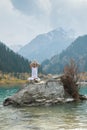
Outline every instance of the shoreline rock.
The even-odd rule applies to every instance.
[[[46,81],[42,81],[39,83],[30,83],[24,88],[23,88],[15,94],[13,96],[9,97],[4,100],[3,105],[6,106],[10,105],[18,107],[17,106],[43,106],[41,105],[47,106],[56,104],[61,103],[71,102],[75,100],[74,99],[65,93],[63,85],[61,84],[59,80],[55,79],[49,79]]]
[[[38,83],[31,83],[24,88],[22,89],[18,92],[12,96],[7,98],[7,99],[4,100],[3,105],[6,106],[10,105],[15,106],[36,106],[41,105],[56,104],[56,103],[64,101],[64,91],[63,87],[59,82],[58,80],[52,79],[53,80],[49,80]]]

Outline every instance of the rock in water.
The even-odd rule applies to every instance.
[[[45,82],[37,83],[33,83],[28,85],[24,88],[22,89],[18,92],[12,96],[4,100],[3,105],[6,106],[10,105],[15,106],[34,106],[45,105],[49,105],[56,104],[60,102],[64,102],[64,89],[62,85],[60,84],[58,80],[52,79],[54,80],[49,80]]]

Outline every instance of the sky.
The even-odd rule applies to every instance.
[[[87,34],[87,0],[0,0],[0,41],[1,41],[10,47],[19,46],[23,46],[28,43],[39,34],[46,33],[54,29],[62,27],[65,30],[73,29],[77,36],[78,35],[82,35]]]

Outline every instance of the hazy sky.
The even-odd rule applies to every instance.
[[[39,34],[47,32],[53,29],[61,27],[65,29],[65,30],[72,29],[78,34],[80,35],[85,34],[87,34],[87,0],[0,0],[0,41],[2,41],[9,46],[12,45],[18,45],[16,44],[24,45],[26,44],[32,39]]]

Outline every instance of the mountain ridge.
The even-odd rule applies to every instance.
[[[39,35],[30,42],[27,44],[22,48],[18,51],[19,54],[30,60],[34,60],[35,59],[39,61],[40,62],[41,62],[47,58],[50,59],[53,55],[58,54],[64,49],[73,41],[74,37],[74,36],[67,35],[70,33],[65,31],[61,28],[58,29],[56,29],[44,34],[41,34]]]
[[[82,71],[87,71],[87,35],[82,35],[84,36],[80,36],[73,41],[71,45],[70,45],[62,52],[58,55],[54,55],[50,60],[49,59],[47,63],[47,60],[42,63],[43,68],[43,72],[48,73],[54,73],[52,74],[56,73],[60,73],[63,72],[63,69],[66,64],[69,64],[67,63],[71,60],[69,59],[74,59],[78,65],[79,66],[79,70]]]
[[[23,58],[25,57],[23,57],[18,54],[17,54],[10,49],[9,50],[9,46],[8,48],[4,43],[0,42],[0,71],[5,72],[16,72],[14,73],[21,72],[19,73],[26,72],[30,72],[29,63],[30,62],[26,59]]]

